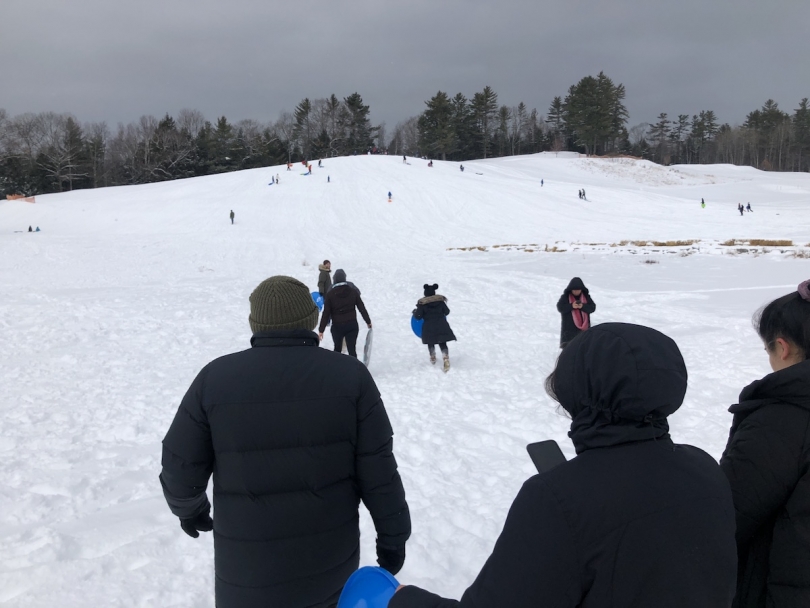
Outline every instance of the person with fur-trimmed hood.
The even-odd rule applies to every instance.
[[[590,327],[590,316],[595,310],[596,306],[582,280],[578,277],[574,277],[564,291],[557,304],[557,309],[561,314],[561,329],[560,348],[564,348],[568,342]]]
[[[424,297],[419,300],[413,314],[416,319],[425,321],[422,328],[422,343],[428,346],[431,364],[436,364],[435,344],[438,344],[443,356],[443,368],[445,372],[449,370],[450,364],[447,342],[457,340],[445,317],[451,312],[447,305],[447,298],[437,293],[438,284],[429,285],[424,284]]]
[[[324,298],[326,294],[332,286],[331,271],[331,263],[328,259],[323,262],[324,263],[319,265],[318,292]]]

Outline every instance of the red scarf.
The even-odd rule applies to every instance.
[[[572,311],[573,320],[575,325],[578,329],[583,331],[589,329],[589,314],[579,309],[574,308]],[[578,298],[569,293],[569,303],[573,304],[573,303],[577,302],[581,304],[587,304],[588,302],[584,292]]]

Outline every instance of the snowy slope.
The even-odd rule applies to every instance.
[[[161,440],[190,381],[211,358],[248,347],[248,294],[266,276],[289,273],[315,288],[318,263],[327,257],[361,288],[376,329],[373,368],[396,432],[395,446],[413,515],[414,531],[401,579],[456,597],[472,581],[492,547],[515,493],[532,471],[524,444],[544,438],[556,438],[571,457],[566,422],[541,388],[557,354],[559,317],[553,306],[571,275],[582,276],[599,306],[593,321],[623,320],[653,325],[677,339],[691,373],[686,405],[671,419],[674,438],[721,455],[731,417],[725,411],[744,385],[768,371],[767,360],[749,322],[754,309],[809,277],[808,261],[777,250],[761,255],[709,255],[668,255],[643,249],[618,253],[610,248],[574,252],[569,244],[672,239],[788,239],[810,245],[810,177],[727,166],[661,167],[642,161],[585,159],[568,154],[535,156],[468,162],[462,174],[457,164],[374,156],[328,159],[310,176],[276,167],[167,183],[40,196],[35,203],[0,201],[0,516],[0,604],[11,606],[213,606],[213,559],[210,535],[195,541],[185,536],[164,503],[157,480]],[[450,322],[460,342],[450,344],[453,369],[446,375],[428,365],[426,349],[411,335],[408,318],[425,282],[438,282],[452,309]],[[565,254],[493,249],[498,244],[537,244],[536,249],[567,242]],[[373,526],[363,519],[363,563],[373,563]],[[740,218],[735,205],[750,201],[755,211]],[[447,251],[470,246],[488,247],[487,251]],[[579,188],[586,188],[588,202],[575,198]],[[39,234],[24,233],[29,224],[43,228]],[[267,185],[278,172],[281,184]]]

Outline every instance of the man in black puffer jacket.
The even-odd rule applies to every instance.
[[[189,536],[198,537],[198,531],[214,530],[217,608],[255,608],[269,606],[296,608],[334,606],[346,580],[359,564],[359,503],[362,499],[372,517],[377,533],[378,564],[395,574],[402,566],[410,530],[409,513],[392,448],[392,429],[379,393],[366,367],[356,360],[319,348],[314,328],[319,314],[306,286],[292,278],[279,276],[263,281],[250,296],[251,349],[218,358],[203,368],[189,389],[164,440],[161,481],[168,504]],[[210,507],[205,489],[213,471],[214,520],[209,517]]]
[[[527,481],[514,501],[498,541],[478,577],[458,602],[407,585],[395,594],[388,608],[728,608],[733,599],[736,565],[734,509],[729,486],[717,463],[706,453],[692,446],[674,444],[668,433],[667,417],[680,407],[687,387],[687,372],[681,355],[674,341],[651,328],[608,322],[585,331],[564,349],[547,387],[572,417],[570,436],[578,453],[575,458]]]

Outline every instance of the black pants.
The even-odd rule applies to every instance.
[[[446,342],[442,342],[444,343],[439,343],[440,350],[444,356],[449,356],[449,352],[448,347]],[[429,344],[428,349],[431,356],[435,356],[435,344]]]
[[[357,321],[343,324],[332,323],[331,333],[334,343],[334,352],[341,352],[342,341],[345,339],[347,348],[349,355],[357,358],[356,348],[356,344],[359,332],[359,327]]]

